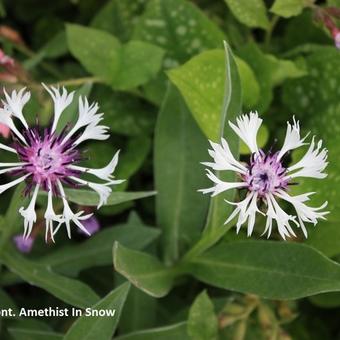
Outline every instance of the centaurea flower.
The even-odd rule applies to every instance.
[[[99,124],[103,118],[103,113],[97,113],[99,108],[97,103],[89,104],[87,98],[79,97],[79,112],[78,119],[73,127],[66,128],[60,133],[56,131],[59,119],[66,107],[70,105],[73,100],[74,92],[68,93],[65,88],[61,90],[53,87],[44,86],[52,98],[54,105],[54,117],[51,127],[40,131],[39,127],[29,127],[23,113],[23,108],[30,98],[30,92],[24,88],[19,91],[12,91],[11,95],[4,90],[5,98],[2,102],[4,107],[0,109],[0,123],[6,124],[11,130],[14,141],[12,148],[0,143],[0,149],[16,154],[19,162],[9,163],[0,163],[0,174],[7,173],[12,176],[20,176],[7,184],[0,185],[0,193],[24,181],[26,182],[25,195],[31,194],[31,200],[27,207],[22,207],[18,210],[24,218],[24,239],[29,237],[37,218],[35,210],[36,202],[39,190],[47,192],[46,210],[44,215],[46,230],[45,237],[47,241],[49,234],[53,241],[54,236],[61,226],[65,223],[68,236],[71,237],[71,221],[85,233],[89,234],[82,221],[87,220],[92,214],[84,214],[84,211],[74,213],[67,200],[67,195],[64,189],[64,185],[77,186],[86,186],[98,193],[98,208],[106,202],[111,192],[110,186],[123,182],[119,180],[114,180],[113,173],[118,162],[118,151],[106,167],[95,169],[79,166],[78,163],[83,160],[79,146],[83,142],[90,139],[97,140],[104,140],[109,138],[108,127]],[[54,210],[52,197],[59,197],[63,204],[63,213],[57,214]],[[98,183],[79,177],[85,173],[100,179],[103,183]]]
[[[247,222],[247,233],[249,237],[252,233],[254,228],[256,213],[260,213],[266,216],[266,224],[263,234],[271,235],[273,220],[277,223],[279,233],[283,239],[292,236],[296,236],[291,224],[292,223],[301,228],[306,238],[307,234],[305,222],[317,224],[318,219],[325,219],[326,211],[321,211],[326,207],[327,202],[316,208],[310,207],[305,204],[313,193],[308,193],[295,196],[288,195],[288,187],[299,177],[324,178],[328,175],[323,172],[327,165],[327,150],[322,147],[322,141],[316,142],[314,137],[304,156],[295,164],[285,168],[282,158],[290,151],[309,144],[305,142],[308,135],[301,139],[299,122],[294,119],[293,124],[287,123],[287,129],[285,139],[281,150],[274,153],[270,152],[266,153],[257,146],[256,137],[262,122],[257,113],[252,112],[248,115],[243,115],[237,118],[236,125],[229,121],[229,125],[248,147],[251,152],[249,163],[245,164],[235,159],[226,140],[222,137],[221,144],[210,142],[212,149],[208,151],[214,162],[202,163],[216,171],[233,171],[237,173],[239,180],[233,183],[220,180],[211,170],[207,169],[207,175],[214,183],[213,187],[200,190],[204,193],[209,193],[213,196],[230,189],[236,188],[246,190],[246,197],[238,203],[228,202],[236,207],[225,223],[228,223],[238,215],[236,229],[238,233],[243,224]],[[296,216],[292,216],[284,211],[276,200],[285,200],[293,206],[296,212]],[[264,203],[265,208],[262,212],[258,206],[259,201]]]

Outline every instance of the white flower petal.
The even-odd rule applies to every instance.
[[[0,123],[1,123],[9,127],[14,134],[26,145],[27,145],[27,142],[24,137],[18,130],[14,124],[14,123],[11,116],[12,116],[11,112],[5,107],[4,108],[0,108]]]
[[[96,169],[89,168],[71,165],[69,168],[83,172],[85,172],[93,175],[105,181],[112,181],[113,177],[113,173],[118,163],[119,151],[117,151],[115,155],[113,157],[109,164],[102,168]],[[126,180],[116,180],[113,184],[121,183]]]
[[[54,239],[54,231],[53,226],[54,222],[61,223],[63,223],[62,216],[56,214],[53,208],[53,203],[52,198],[53,194],[51,189],[48,192],[48,201],[46,210],[44,215],[45,221],[45,240],[47,243],[48,237],[49,234],[53,242],[55,242]]]
[[[242,115],[236,119],[236,125],[229,121],[229,125],[234,131],[245,143],[248,147],[252,153],[258,152],[258,148],[256,139],[258,131],[262,123],[262,119],[258,117],[258,112],[252,112],[248,115]]]
[[[31,174],[27,174],[10,182],[2,185],[0,185],[0,195],[8,189],[18,184],[26,179]]]
[[[107,200],[110,195],[112,191],[112,190],[108,185],[112,184],[110,183],[101,184],[88,181],[75,177],[71,176],[70,178],[79,183],[86,185],[93,190],[96,191],[99,196],[99,202],[97,206],[98,210],[102,205],[106,204]]]
[[[215,170],[229,170],[244,174],[248,171],[245,166],[235,159],[231,152],[228,143],[223,137],[221,140],[221,145],[210,141],[213,150],[209,150],[210,156],[214,159],[214,163],[208,162],[201,163],[210,167]]]
[[[278,155],[278,159],[281,159],[284,154],[289,151],[305,145],[304,140],[307,138],[308,134],[303,138],[300,137],[300,130],[299,121],[296,121],[294,116],[293,119],[293,125],[291,125],[288,121],[287,123],[287,127],[286,134],[283,146]]]
[[[83,142],[83,141],[91,139],[96,140],[105,140],[109,138],[109,133],[108,135],[107,130],[109,130],[109,127],[101,125],[89,124],[85,129],[83,133],[74,143],[75,147],[76,146]]]
[[[74,91],[68,94],[68,93],[64,86],[62,89],[62,94],[59,88],[56,88],[52,86],[50,88],[43,83],[42,84],[52,98],[54,103],[54,118],[51,130],[51,132],[54,132],[57,126],[60,117],[65,108],[70,105],[73,99],[74,93]]]
[[[205,193],[203,194],[212,193],[212,196],[215,196],[220,193],[234,188],[239,188],[246,187],[248,183],[242,182],[236,182],[232,183],[228,182],[225,182],[219,179],[213,172],[208,169],[206,169],[207,173],[207,177],[216,184],[216,185],[210,188],[204,189],[199,189],[198,191]]]
[[[270,235],[273,218],[276,221],[278,228],[279,233],[285,241],[286,237],[296,236],[290,224],[291,221],[295,223],[298,227],[298,224],[295,219],[295,216],[288,215],[279,205],[272,194],[266,194],[266,201],[268,208],[266,214],[270,221],[267,223],[265,231],[268,231],[268,238]]]
[[[285,200],[293,205],[296,211],[300,226],[306,238],[307,238],[307,231],[305,227],[304,222],[312,223],[316,225],[319,218],[325,220],[325,216],[330,212],[327,211],[321,211],[327,206],[327,202],[320,206],[316,208],[307,206],[304,202],[309,201],[309,196],[314,193],[308,193],[300,195],[295,196],[291,196],[285,192],[281,190],[276,195],[281,198]]]
[[[320,140],[316,146],[313,138],[309,148],[303,157],[295,164],[291,166],[287,169],[288,173],[287,177],[291,178],[302,177],[308,177],[317,178],[321,179],[326,177],[328,175],[323,172],[328,164],[327,160],[328,152],[326,148],[322,148],[322,141]],[[292,172],[296,170],[296,172]]]
[[[30,202],[27,208],[26,209],[22,207],[19,209],[19,213],[24,217],[24,229],[23,238],[27,238],[29,237],[31,233],[33,228],[33,224],[35,223],[37,218],[36,214],[35,209],[36,200],[39,189],[39,184],[37,184],[35,188]]]
[[[249,236],[252,234],[255,223],[256,212],[260,212],[257,206],[257,198],[258,196],[256,192],[252,192],[247,195],[245,199],[237,203],[228,202],[228,203],[236,206],[235,210],[232,213],[226,221],[225,224],[228,224],[232,220],[233,220],[236,215],[238,215],[238,218],[236,226],[236,232],[239,232],[242,225],[248,220],[247,231],[247,235]]]
[[[58,181],[58,185],[63,203],[64,207],[62,216],[62,220],[54,231],[53,235],[55,235],[58,231],[60,227],[63,223],[65,223],[69,239],[70,237],[71,239],[71,228],[70,223],[72,222],[78,226],[83,232],[90,236],[89,232],[87,230],[80,221],[85,220],[92,216],[92,214],[85,215],[81,215],[85,212],[84,211],[76,212],[78,213],[73,213],[65,197],[65,193],[62,185],[60,181]]]
[[[28,126],[22,112],[24,106],[29,100],[31,96],[30,92],[29,91],[25,92],[26,88],[23,88],[18,92],[15,90],[12,91],[11,95],[8,94],[4,88],[3,91],[7,100],[2,102],[5,104],[3,105],[7,106],[12,115],[19,119],[27,130]]]

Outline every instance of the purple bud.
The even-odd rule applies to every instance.
[[[88,232],[92,235],[99,231],[100,229],[100,225],[98,220],[95,216],[91,216],[91,217],[87,219],[82,221],[83,226],[85,227]],[[82,235],[90,236],[88,235],[80,229],[78,229],[79,233],[84,234]]]
[[[29,253],[31,250],[34,242],[34,238],[32,237],[24,238],[23,235],[17,235],[13,238],[14,244],[15,242],[16,247],[20,252],[25,253]]]

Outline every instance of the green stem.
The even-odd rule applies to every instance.
[[[280,18],[279,16],[275,15],[274,15],[270,23],[270,25],[267,31],[266,32],[265,41],[264,43],[266,48],[270,47],[269,46],[273,31],[275,28]]]
[[[75,86],[82,85],[86,83],[102,83],[103,81],[103,80],[97,77],[83,77],[81,78],[77,78],[65,80],[50,84],[48,85],[57,86]]]

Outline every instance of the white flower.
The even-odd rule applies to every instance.
[[[270,236],[272,231],[273,221],[276,221],[278,231],[283,239],[296,235],[292,227],[294,225],[301,228],[307,238],[306,222],[316,224],[319,219],[324,219],[328,212],[322,210],[326,207],[327,201],[319,207],[310,207],[305,204],[312,193],[295,196],[291,196],[287,191],[294,178],[301,177],[323,178],[327,176],[324,172],[327,165],[327,150],[322,147],[322,140],[316,144],[313,138],[305,155],[295,164],[287,168],[282,164],[282,159],[287,152],[305,145],[306,136],[301,139],[299,122],[294,119],[292,126],[288,121],[286,135],[282,149],[275,153],[265,153],[258,148],[256,140],[257,134],[262,122],[257,113],[251,113],[237,118],[237,124],[228,123],[234,131],[248,146],[252,154],[248,164],[243,164],[235,159],[231,152],[226,140],[222,138],[221,144],[210,142],[212,149],[208,152],[214,161],[202,163],[214,170],[236,172],[241,180],[234,182],[226,182],[220,179],[207,168],[207,177],[214,183],[213,187],[199,190],[205,193],[209,193],[214,196],[228,190],[236,188],[246,190],[246,195],[244,199],[237,203],[228,202],[236,207],[227,220],[227,224],[237,216],[236,229],[238,233],[243,224],[247,223],[247,233],[249,237],[252,233],[254,228],[256,214],[261,213],[267,217],[264,233]],[[291,215],[284,211],[278,203],[278,198],[291,204],[295,211],[296,215]],[[260,212],[258,205],[259,200],[264,203],[265,208]]]
[[[51,96],[54,104],[54,116],[51,128],[41,133],[37,127],[29,128],[22,112],[24,106],[30,98],[30,94],[23,89],[18,92],[14,91],[10,95],[4,90],[6,100],[2,101],[4,105],[0,110],[0,123],[6,124],[16,137],[12,148],[0,143],[0,149],[16,154],[19,161],[10,163],[0,163],[0,174],[7,173],[12,176],[21,176],[5,184],[0,185],[0,194],[21,182],[26,181],[27,185],[25,193],[33,193],[30,203],[26,208],[21,207],[19,211],[24,219],[24,237],[28,238],[32,232],[33,226],[37,219],[35,209],[36,201],[39,190],[45,190],[48,194],[46,210],[44,215],[46,227],[45,238],[51,237],[52,242],[57,231],[65,223],[68,236],[71,237],[71,222],[87,234],[87,231],[81,221],[88,219],[91,215],[84,215],[83,211],[75,213],[71,210],[63,187],[65,184],[72,185],[79,183],[87,186],[98,194],[98,208],[105,204],[111,192],[110,186],[123,182],[119,180],[114,180],[113,173],[118,162],[118,151],[106,167],[99,169],[92,169],[79,166],[78,164],[83,158],[77,146],[88,139],[102,140],[110,137],[107,133],[108,127],[97,124],[103,119],[103,113],[97,114],[99,108],[97,103],[89,104],[87,99],[79,98],[79,116],[75,125],[67,133],[57,134],[56,129],[60,116],[73,100],[74,92],[68,94],[65,88],[61,89],[53,87],[49,88],[43,85]],[[62,214],[56,214],[53,207],[52,196],[60,197],[64,206]],[[87,172],[105,182],[101,183],[86,181],[79,177]],[[23,132],[16,127],[15,122],[18,118],[24,127]],[[58,223],[57,228],[53,226]]]

